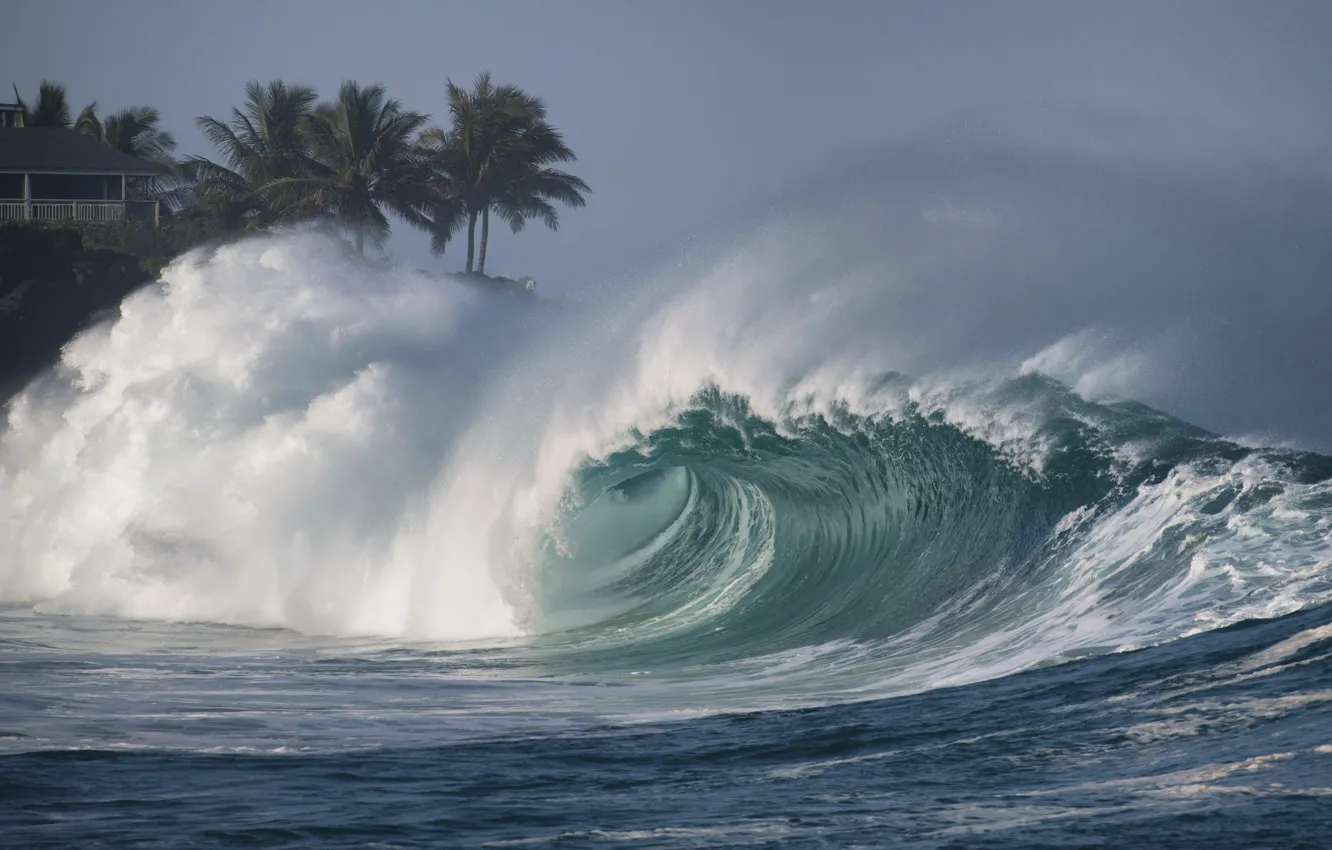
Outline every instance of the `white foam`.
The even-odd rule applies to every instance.
[[[0,551],[0,601],[28,600],[51,610],[290,627],[309,632],[462,639],[517,635],[539,621],[529,586],[533,554],[566,508],[571,475],[588,457],[602,457],[671,420],[704,385],[745,396],[752,411],[778,423],[795,414],[830,414],[838,404],[865,416],[895,416],[913,404],[1000,448],[1018,465],[1039,477],[1050,454],[1044,407],[995,402],[995,382],[1024,370],[1062,370],[1092,389],[1128,391],[1136,369],[1120,356],[1100,365],[1081,336],[1018,363],[933,370],[909,386],[880,384],[880,374],[922,365],[921,332],[882,319],[948,252],[828,267],[829,234],[801,221],[778,224],[709,265],[685,268],[558,319],[551,334],[530,334],[463,289],[416,274],[369,270],[335,256],[326,240],[310,235],[252,240],[174,263],[161,285],[127,299],[117,320],[84,334],[66,349],[61,378],[42,381],[12,402],[0,447],[0,508],[10,544]],[[1200,502],[1223,486],[1251,489],[1267,472],[1239,463],[1227,473],[1181,468],[1113,512],[1072,515],[1056,529],[1072,549],[1036,616],[980,636],[968,651],[934,661],[932,683],[969,680],[1049,660],[1070,649],[1149,642],[1254,615],[1271,616],[1329,596],[1327,536],[1288,540],[1290,529],[1311,523],[1326,485],[1293,486],[1258,510],[1204,516]],[[1127,580],[1168,532],[1197,526],[1212,535],[1183,571],[1167,574],[1130,617],[1106,602],[1114,580]],[[731,605],[762,572],[731,565],[723,594],[696,606]],[[1196,590],[1226,583],[1222,607]],[[770,522],[758,499],[744,522]]]
[[[461,289],[406,273],[374,274],[330,255],[330,242],[308,235],[249,241],[178,261],[165,272],[162,283],[126,299],[118,319],[82,334],[64,352],[60,375],[41,381],[9,405],[8,429],[0,438],[0,516],[7,517],[7,543],[0,555],[0,599],[41,602],[43,609],[148,618],[290,626],[311,632],[405,634],[459,637],[514,633],[512,612],[488,574],[487,561],[454,537],[452,550],[433,549],[431,530],[416,520],[444,452],[428,440],[434,428],[447,441],[450,393],[463,397],[465,373],[415,368],[421,353],[443,361],[459,321],[476,310]]]

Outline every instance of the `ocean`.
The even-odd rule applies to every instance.
[[[826,250],[828,231],[776,224],[735,248],[684,259],[668,272],[558,303],[497,299],[415,271],[364,267],[325,235],[292,231],[189,254],[66,348],[59,365],[8,402],[0,446],[0,667],[0,844],[9,847],[1041,847],[1316,848],[1332,830],[1332,458],[1296,441],[1224,435],[1158,409],[1172,394],[1169,350],[1046,316],[1054,337],[1000,355],[997,341],[917,321],[960,267],[993,269],[1022,209],[930,202],[869,261]],[[1027,271],[1077,279],[1045,250]],[[988,318],[1025,341],[1031,330],[1018,312]],[[1265,386],[1235,386],[1246,411]]]

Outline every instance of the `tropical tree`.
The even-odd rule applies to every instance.
[[[543,120],[523,129],[514,141],[508,157],[494,175],[492,201],[482,212],[482,230],[477,269],[484,273],[488,246],[490,214],[492,210],[509,224],[513,234],[522,231],[528,219],[538,219],[553,231],[558,229],[559,217],[555,201],[577,209],[586,206],[585,194],[590,194],[590,188],[583,180],[565,172],[547,167],[549,163],[571,161],[577,159],[557,131]]]
[[[465,221],[467,229],[466,271],[470,273],[475,269],[476,228],[478,221],[489,205],[491,189],[489,178],[503,161],[503,145],[507,128],[533,118],[530,114],[537,105],[515,86],[494,86],[489,73],[481,73],[470,91],[448,80],[447,87],[451,125],[450,129],[432,128],[422,134],[422,144],[432,152],[437,182],[437,198],[444,202],[434,213],[435,228],[431,247],[440,252]]]
[[[71,116],[65,86],[44,80],[40,84],[36,101],[31,105],[24,101],[15,84],[14,89],[16,103],[18,107],[18,126],[28,128],[50,127],[67,128],[71,126]]]
[[[104,121],[96,114],[96,102],[84,109],[74,123],[74,128],[82,134],[94,138],[123,153],[155,163],[163,169],[160,176],[144,179],[135,177],[131,184],[132,193],[138,196],[155,198],[165,201],[169,208],[179,208],[183,203],[181,196],[188,185],[180,175],[178,165],[171,155],[177,146],[174,136],[160,127],[161,115],[155,108],[146,106],[131,107],[113,114]]]
[[[558,228],[558,214],[553,201],[581,208],[590,189],[581,179],[549,167],[553,163],[577,160],[559,132],[547,122],[544,102],[512,85],[495,85],[488,73],[480,74],[469,91],[448,80],[448,95],[452,125],[448,130],[433,128],[422,134],[422,144],[431,154],[438,205],[433,210],[433,246],[438,252],[466,222],[468,237],[467,270],[484,272],[492,210],[509,224],[515,233],[523,229],[527,220],[537,217],[553,229]],[[476,226],[481,221],[480,256],[476,257]]]
[[[104,121],[98,118],[95,103],[86,108],[75,123],[75,128],[86,135],[91,136],[124,153],[144,159],[166,164],[171,162],[171,155],[176,147],[176,140],[170,132],[160,129],[161,116],[156,108],[145,106],[130,107],[113,114]]]
[[[225,228],[244,228],[305,219],[326,219],[353,237],[359,254],[367,241],[380,245],[390,233],[390,216],[430,232],[434,249],[440,253],[465,224],[468,234],[467,271],[485,269],[492,212],[518,233],[531,218],[558,228],[557,204],[584,207],[587,183],[551,166],[576,159],[558,131],[547,122],[545,103],[516,87],[494,85],[488,73],[480,75],[469,91],[449,82],[450,128],[421,131],[427,117],[405,109],[381,87],[344,82],[335,101],[316,105],[314,89],[279,82],[247,84],[247,102],[225,122],[205,115],[197,123],[221,153],[218,163],[202,157],[188,158],[178,169],[200,207],[221,219]],[[87,130],[110,138],[110,124],[99,129],[92,114]],[[154,116],[141,115],[143,128],[155,127]],[[480,223],[479,263],[476,242]]]
[[[357,252],[363,254],[366,238],[380,246],[390,233],[388,211],[421,228],[431,224],[426,212],[430,199],[429,171],[415,136],[427,120],[426,116],[403,109],[399,101],[388,98],[383,85],[360,86],[352,80],[342,84],[337,100],[317,107],[304,121],[304,136],[308,147],[302,175],[277,179],[270,185],[274,189],[291,193],[292,210],[303,217],[326,216],[354,236]]]
[[[243,107],[234,109],[228,123],[205,115],[197,119],[198,126],[221,154],[222,164],[200,157],[189,157],[182,164],[182,173],[193,186],[193,193],[198,203],[209,208],[230,228],[271,223],[282,219],[287,207],[294,206],[275,185],[278,181],[304,176],[309,164],[305,128],[318,96],[313,87],[274,80],[265,85],[253,80],[246,85],[246,101]]]
[[[101,140],[104,134],[102,124],[96,113],[97,104],[95,101],[84,108],[74,123],[74,129],[85,135],[91,135]]]

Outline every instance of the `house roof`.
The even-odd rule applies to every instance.
[[[140,176],[155,176],[164,172],[161,166],[114,149],[90,137],[70,129],[54,128],[22,128],[0,127],[0,172],[57,173]]]

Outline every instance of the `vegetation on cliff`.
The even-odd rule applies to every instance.
[[[519,233],[531,219],[558,228],[558,206],[583,207],[590,189],[582,179],[554,167],[577,159],[548,117],[545,102],[515,86],[497,84],[483,73],[469,89],[446,82],[448,121],[438,125],[389,96],[383,86],[344,82],[333,101],[321,102],[314,88],[281,81],[247,84],[244,103],[224,119],[203,116],[196,121],[217,150],[216,157],[175,158],[176,138],[162,127],[162,115],[153,107],[137,106],[104,115],[93,102],[75,116],[62,86],[45,81],[30,102],[15,88],[19,126],[71,128],[128,154],[165,165],[165,177],[132,179],[129,196],[163,200],[161,223],[127,221],[0,224],[0,398],[7,397],[57,358],[66,341],[136,289],[156,279],[166,264],[194,247],[292,223],[314,222],[348,237],[356,253],[384,243],[394,218],[428,233],[437,254],[458,234],[466,233],[466,270],[452,279],[494,292],[532,298],[530,281],[485,276],[492,217]]]
[[[161,115],[153,107],[137,106],[103,117],[91,103],[75,118],[62,85],[44,81],[31,104],[15,88],[21,126],[73,128],[127,153],[169,166],[169,177],[142,180],[133,187],[134,194],[166,201],[165,236],[151,237],[130,226],[87,228],[89,239],[134,252],[151,266],[185,234],[214,239],[295,222],[318,221],[348,236],[360,254],[367,245],[383,245],[394,218],[430,234],[432,249],[441,254],[453,237],[466,232],[466,273],[485,273],[492,215],[519,233],[532,219],[558,229],[560,205],[582,208],[591,189],[583,180],[554,166],[577,160],[572,149],[548,119],[545,102],[516,86],[496,84],[483,72],[469,89],[446,81],[448,123],[433,126],[428,115],[409,110],[381,86],[344,82],[334,99],[322,103],[313,87],[280,81],[248,83],[244,103],[225,118],[199,117],[197,123],[218,151],[214,158],[191,156],[175,160],[176,138],[161,128]]]

